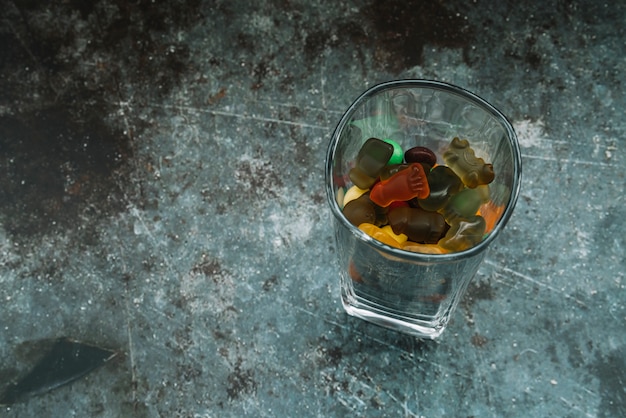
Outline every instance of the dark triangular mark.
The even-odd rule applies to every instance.
[[[15,384],[8,387],[0,397],[0,405],[9,405],[28,397],[44,393],[76,380],[105,363],[117,355],[115,351],[104,349],[64,338],[56,341],[51,349],[35,366],[28,374]]]

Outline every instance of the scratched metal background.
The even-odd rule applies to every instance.
[[[625,199],[626,71],[626,3],[589,0],[525,2],[380,0],[336,2],[302,0],[125,2],[116,0],[0,1],[0,386],[24,374],[37,358],[37,341],[66,336],[121,351],[120,357],[76,383],[1,410],[1,416],[184,417],[363,416],[450,417],[626,417]],[[335,251],[323,187],[323,160],[330,133],[351,101],[373,83],[400,78],[429,78],[455,83],[483,96],[511,118],[521,141],[524,168],[523,189],[513,218],[492,249],[444,336],[437,342],[423,342],[347,317],[340,306]]]

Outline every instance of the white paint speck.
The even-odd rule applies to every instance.
[[[513,124],[515,132],[516,132],[520,146],[524,148],[539,146],[544,139],[545,134],[544,129],[544,122],[540,119],[536,121],[527,120],[518,121]]]
[[[587,231],[577,230],[576,233],[577,243],[578,245],[575,251],[578,253],[578,258],[586,258],[590,253],[589,247],[591,236]]]
[[[276,249],[280,248],[284,243],[290,243],[302,242],[309,238],[314,225],[314,220],[310,215],[310,211],[304,206],[292,206],[282,209],[281,213],[273,213],[267,218],[271,221],[274,237],[273,244]]]

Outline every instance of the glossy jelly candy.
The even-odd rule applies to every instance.
[[[450,197],[463,189],[464,185],[460,178],[447,166],[437,166],[430,171],[427,176],[430,192],[429,196],[425,199],[418,200],[419,206],[428,211],[435,211],[441,208],[446,204]]]
[[[471,188],[490,183],[495,177],[492,164],[485,163],[483,159],[475,156],[474,150],[470,146],[469,142],[465,139],[461,140],[457,137],[454,137],[448,148],[443,154],[443,158],[446,163],[461,179],[466,186]]]
[[[409,240],[421,243],[433,244],[438,242],[445,233],[447,229],[447,225],[443,216],[436,212],[429,212],[419,208],[403,207],[399,207],[389,211],[388,216],[388,221],[394,233],[406,235]]]
[[[383,167],[387,164],[393,153],[394,149],[393,145],[376,138],[369,138],[362,146],[356,158],[356,165],[349,171],[349,176],[353,183],[362,189],[368,189],[377,181],[379,174]]]
[[[358,228],[373,238],[383,243],[396,248],[401,248],[401,244],[397,240],[382,229],[375,225],[368,223],[362,223]]]
[[[379,206],[373,203],[367,193],[360,196],[359,198],[352,200],[345,205],[343,209],[343,213],[350,223],[358,227],[362,223],[371,223],[380,226],[384,225],[388,223],[387,216],[388,209]]]
[[[428,254],[444,254],[448,252],[448,251],[438,245],[434,244],[424,244],[418,243],[411,241],[406,241],[402,246],[402,250],[421,253]]]
[[[383,139],[383,141],[388,143],[392,145],[393,147],[393,151],[392,155],[389,159],[387,164],[393,165],[397,164],[401,164],[403,161],[404,156],[403,151],[400,145],[395,141],[391,139]]]
[[[380,173],[380,180],[385,180],[400,171],[410,167],[411,164],[404,163],[402,164],[388,165],[383,168]],[[427,175],[431,171],[432,167],[431,165],[424,163],[420,163],[424,169],[424,171]]]
[[[364,189],[369,189],[377,180],[377,178],[370,176],[358,167],[355,167],[350,170],[349,175],[350,180],[358,187]]]
[[[355,185],[346,191],[344,196],[343,197],[341,206],[343,207],[351,201],[357,199],[368,191],[367,189],[361,189],[357,186]]]
[[[356,199],[352,200],[345,205],[343,209],[343,214],[349,222],[358,227],[361,223],[370,223],[375,224],[377,216],[375,206],[367,196],[364,195]]]
[[[408,240],[408,236],[404,234],[397,234],[395,233],[390,225],[386,225],[380,228],[382,229],[382,230],[396,240],[399,244],[403,244]]]
[[[451,224],[456,218],[466,218],[475,215],[482,204],[489,201],[489,191],[488,186],[479,186],[474,189],[465,188],[451,197],[446,204],[440,211],[448,223]]]
[[[343,208],[344,204],[345,197],[346,191],[345,187],[338,187],[336,192],[335,197],[336,201],[339,206],[339,207]]]
[[[486,223],[486,228],[485,233],[491,232],[494,228],[497,222],[501,217],[504,211],[505,207],[504,205],[496,205],[493,201],[489,201],[481,205],[477,213],[484,218]]]
[[[502,215],[504,203],[495,201],[498,195],[509,195],[498,191],[498,185],[486,185],[494,180],[493,166],[475,155],[467,140],[453,139],[443,157],[446,165],[437,166],[437,157],[432,150],[421,146],[414,147],[403,153],[401,148],[394,140],[371,138],[365,141],[358,154],[355,165],[347,176],[343,176],[344,183],[337,193],[337,201],[348,221],[373,238],[387,245],[407,251],[429,254],[444,254],[468,249],[480,242],[494,227]],[[363,277],[353,268],[350,276],[356,281],[362,281]],[[360,122],[368,126],[380,119],[372,118]],[[382,127],[375,132],[385,133],[380,138],[393,134]],[[353,133],[364,139],[356,122]],[[354,186],[347,188],[351,180]]]
[[[415,163],[410,165],[407,169],[400,171],[387,179],[375,184],[370,192],[370,197],[373,202],[380,206],[385,207],[394,201],[407,201],[415,197],[424,198],[429,195],[429,188],[425,172],[423,167],[420,163]]]
[[[437,160],[436,156],[434,152],[428,148],[421,146],[417,146],[407,150],[404,154],[404,161],[407,163],[424,163],[432,167],[436,164]]]
[[[411,165],[407,164],[395,164],[391,165],[386,165],[381,171],[379,175],[379,176],[381,180],[385,180],[391,177],[395,174],[409,167]]]
[[[439,246],[451,252],[462,251],[472,247],[481,241],[484,235],[486,226],[485,220],[480,216],[472,216],[467,218],[458,218],[450,224],[450,228],[444,237],[438,243]]]
[[[387,208],[388,210],[392,210],[393,208],[402,207],[410,207],[409,203],[404,201],[395,201],[391,203],[390,204]]]
[[[348,272],[352,280],[358,283],[362,283],[363,282],[363,278],[359,272],[354,262],[351,259],[348,268]]]

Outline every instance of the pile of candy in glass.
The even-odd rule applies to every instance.
[[[445,165],[438,165],[435,153],[426,147],[417,146],[404,152],[398,143],[389,139],[370,138],[362,146],[348,176],[354,185],[339,199],[346,219],[365,233],[387,245],[408,251],[430,254],[441,254],[463,251],[472,247],[481,241],[486,234],[492,230],[503,209],[493,204],[490,199],[488,185],[495,177],[493,166],[477,156],[467,140],[455,137],[442,155]]]

